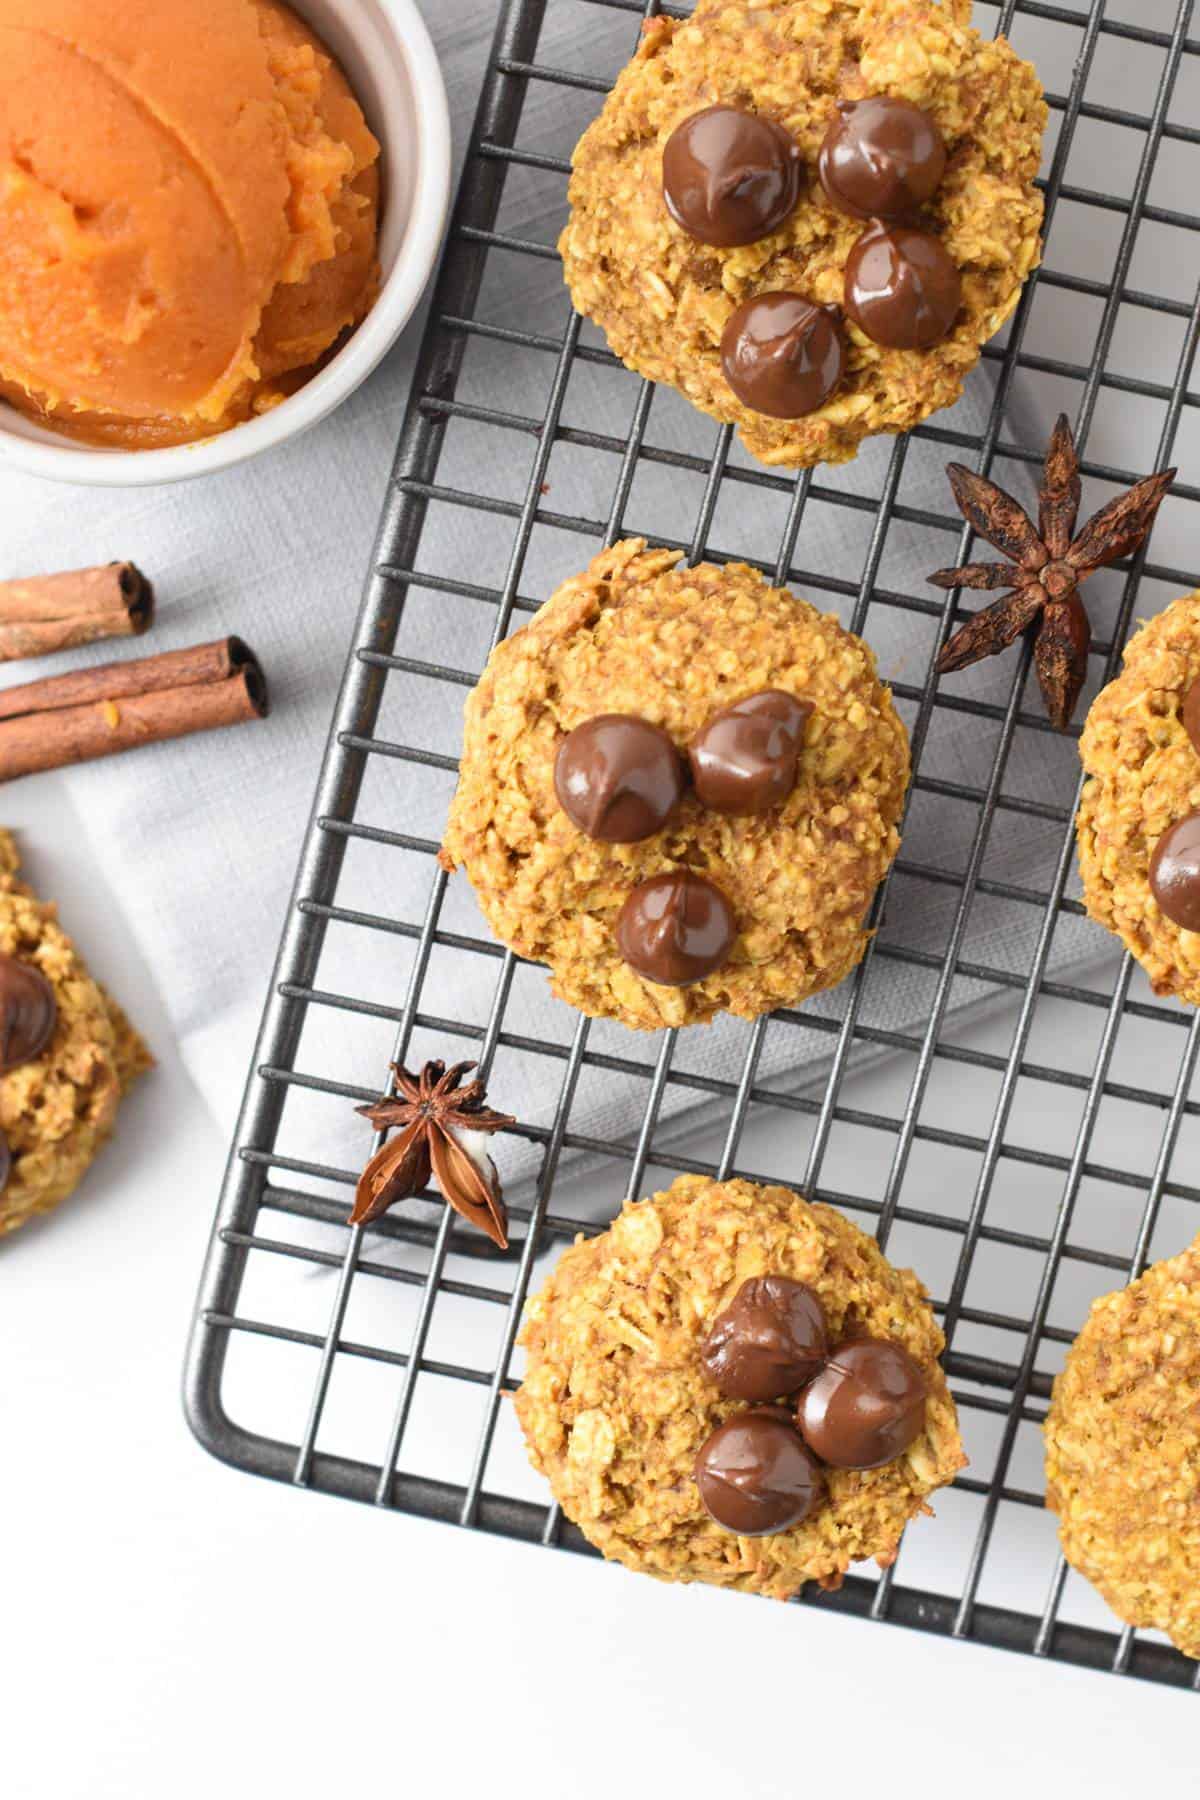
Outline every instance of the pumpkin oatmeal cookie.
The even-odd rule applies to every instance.
[[[563,1511],[606,1556],[661,1579],[709,1582],[787,1599],[811,1579],[836,1588],[853,1561],[893,1562],[904,1527],[964,1464],[955,1410],[938,1360],[944,1341],[916,1275],[891,1268],[876,1244],[844,1216],[784,1188],[684,1176],[665,1192],[626,1206],[609,1230],[568,1250],[527,1310],[520,1339],[529,1360],[515,1404],[534,1467],[546,1476]],[[865,1383],[872,1404],[859,1407]],[[888,1429],[871,1437],[886,1413]]]
[[[1123,672],[1099,693],[1089,710],[1080,745],[1087,777],[1076,824],[1085,905],[1091,917],[1117,935],[1145,969],[1156,992],[1200,1005],[1200,858],[1189,842],[1200,840],[1200,736],[1200,591],[1179,599],[1141,628],[1125,650]]]
[[[73,1191],[113,1129],[120,1100],[134,1080],[151,1065],[150,1053],[123,1013],[90,976],[73,945],[58,923],[54,906],[39,901],[18,877],[19,857],[11,833],[0,829],[0,1157],[8,1176],[0,1192],[0,1237],[36,1215],[54,1209]]]
[[[1128,1625],[1163,1630],[1185,1655],[1200,1659],[1200,1286],[1200,1238],[1188,1251],[1153,1266],[1128,1288],[1097,1299],[1057,1381],[1045,1427],[1047,1503],[1057,1514],[1063,1554]]]
[[[1003,39],[985,40],[969,26],[970,0],[700,0],[690,20],[651,19],[639,49],[575,151],[561,255],[574,306],[602,327],[616,356],[643,376],[678,387],[697,408],[737,427],[748,450],[766,464],[799,467],[851,459],[868,435],[903,432],[957,399],[984,343],[1004,324],[1040,255],[1041,199],[1034,187],[1047,111],[1035,71]],[[766,294],[775,308],[742,331],[732,316]],[[789,340],[787,379],[762,371]],[[854,102],[873,105],[840,126]],[[718,110],[690,137],[693,118]]]
[[[465,867],[490,927],[513,951],[550,966],[554,993],[584,1012],[647,1030],[707,1021],[722,1010],[751,1018],[836,984],[860,961],[868,940],[864,915],[899,846],[896,827],[909,774],[908,740],[866,644],[747,565],[680,567],[681,554],[633,539],[600,553],[586,572],[566,582],[523,629],[497,647],[467,704],[464,752],[441,855],[445,868]]]

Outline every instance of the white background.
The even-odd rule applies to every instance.
[[[130,1104],[118,1139],[71,1208],[5,1244],[0,1283],[0,1791],[7,1800],[84,1800],[361,1791],[594,1796],[676,1790],[700,1799],[801,1794],[818,1783],[877,1784],[899,1800],[936,1791],[1125,1794],[1134,1783],[1195,1780],[1197,1709],[1188,1696],[703,1590],[669,1591],[598,1565],[260,1483],[211,1463],[186,1434],[177,1389],[189,1315],[222,1166],[225,1143],[173,1052],[162,1005],[122,924],[119,901],[72,852],[73,821],[62,783],[49,777],[6,794],[3,821],[38,838],[38,885],[58,898],[100,975],[113,983],[154,1044],[161,1067]],[[493,10],[489,0],[426,8],[465,91]],[[455,122],[461,148],[468,114],[460,103]]]

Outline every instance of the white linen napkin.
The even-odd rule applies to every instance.
[[[70,772],[68,788],[85,836],[79,847],[121,901],[195,1080],[224,1129],[232,1124],[280,931],[419,339],[420,321],[369,385],[315,433],[258,463],[178,488],[137,492],[68,491],[0,471],[5,576],[131,557],[158,580],[160,616],[149,640],[38,664],[35,673],[239,634],[256,648],[269,674],[274,706],[268,723],[165,745]],[[851,584],[846,598],[809,589],[809,598],[850,618],[875,514],[828,504],[821,492],[878,496],[893,454],[889,441],[873,443],[848,470],[818,471],[792,564]],[[953,514],[943,465],[961,449],[913,440],[876,583],[880,589],[929,598],[928,572],[955,559],[956,538],[905,517],[913,508]],[[509,516],[434,505],[417,559],[421,569],[499,587],[516,527]],[[397,645],[403,656],[479,671],[494,618],[490,607],[414,588]],[[313,1007],[301,1047],[300,1068],[374,1091],[385,1077],[391,1022]],[[315,985],[399,1010],[412,949],[403,938],[333,927]],[[356,843],[348,853],[341,903],[359,910],[420,923],[436,875],[430,858]],[[524,498],[536,447],[534,437],[456,422],[449,427],[440,480],[508,500]],[[495,253],[490,262],[479,315],[560,337],[569,313],[555,262]],[[370,825],[438,838],[451,777],[372,757],[358,818]],[[471,344],[458,398],[540,420],[555,357]],[[464,687],[394,674],[379,734],[439,754],[457,751]],[[1062,849],[1062,823],[1001,809],[990,832],[982,874],[993,887],[1043,889]],[[461,156],[494,16],[490,0],[449,0],[429,17],[446,63]],[[286,1107],[279,1145],[287,1155],[358,1167],[370,1135],[345,1102],[305,1098]],[[1042,911],[984,888],[975,899],[963,955],[1019,975],[1029,968]],[[963,869],[979,820],[973,802],[917,788],[902,856],[952,873]],[[624,523],[686,545],[694,528],[704,480],[661,462],[641,464]],[[981,790],[990,773],[999,725],[938,708],[920,771],[937,781]],[[774,562],[790,496],[727,482],[709,536],[714,547]],[[554,449],[544,507],[606,521],[620,458],[577,442]],[[422,1013],[486,1023],[500,966],[493,958],[437,950],[421,1000]],[[941,958],[959,899],[953,885],[898,876],[884,940]],[[1003,789],[1026,800],[1070,805],[1077,769],[1072,741],[1019,728]],[[624,437],[639,388],[634,377],[582,362],[571,379],[563,421],[578,432]],[[864,627],[886,678],[920,687],[928,664],[936,621],[873,599]],[[630,48],[635,21],[598,12],[581,61],[577,7],[551,5],[540,59],[613,72]],[[1089,458],[1140,471],[1153,465],[1161,413],[1105,393],[1087,447]],[[918,1028],[928,1014],[936,971],[876,957],[862,1017],[887,1031]],[[636,1132],[645,1081],[589,1068],[577,1092],[571,1128],[611,1142]],[[1100,304],[1042,285],[1025,349],[1085,363]],[[533,1124],[552,1117],[562,1064],[501,1050],[493,1077],[493,1103]],[[1041,450],[1055,412],[1077,405],[1077,383],[1024,371],[1011,394],[1002,437]],[[501,229],[551,243],[561,220],[562,180],[519,169],[510,176]],[[1111,268],[1121,217],[1098,250],[1096,216],[1062,205],[1046,265],[1102,278]],[[524,146],[563,156],[599,99],[539,87],[521,135]],[[832,1047],[828,1033],[774,1025],[766,1035],[759,1074],[783,1086],[813,1080]],[[520,592],[538,601],[600,544],[548,525],[535,531]],[[510,1026],[536,1042],[569,1043],[576,1021],[533,970],[514,982]],[[681,1039],[675,1066],[736,1081],[751,1027],[729,1020]],[[672,394],[656,395],[645,440],[660,450],[710,456],[717,429]],[[1169,384],[1178,339],[1121,318],[1112,364]],[[1096,125],[1085,162],[1067,173],[1077,185],[1129,185],[1127,134]],[[1018,45],[1059,93],[1068,90],[1075,38],[1023,20]],[[1129,285],[1191,299],[1166,246],[1157,240],[1135,259]],[[994,372],[983,365],[959,407],[933,421],[950,432],[980,432],[993,404]],[[1104,938],[1081,918],[1061,918],[1050,959],[1056,970],[1107,951]],[[1014,665],[1004,657],[957,678],[947,690],[1006,704]],[[1147,104],[1158,72],[1145,61],[1146,95],[1133,94],[1130,68],[1102,69],[1088,93],[1130,107]],[[592,1046],[651,1063],[658,1043],[607,1025],[593,1029]],[[443,925],[488,936],[461,876],[448,894]],[[1167,144],[1154,193],[1160,205],[1186,204],[1179,183]],[[472,1053],[433,1029],[418,1032],[413,1054]],[[535,1167],[535,1147],[505,1144],[505,1173],[518,1178]],[[1156,561],[1188,562],[1173,545],[1169,502],[1155,541]],[[1121,583],[1101,576],[1093,585],[1102,633]],[[997,477],[1028,492],[1029,470],[1002,460]],[[951,998],[957,1007],[988,990],[961,976]],[[815,1001],[814,1014],[840,1018],[845,995]],[[664,1117],[696,1100],[671,1088]],[[35,672],[17,664],[6,683]]]

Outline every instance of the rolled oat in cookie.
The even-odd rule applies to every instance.
[[[969,0],[701,0],[689,20],[648,20],[639,50],[576,149],[569,193],[571,216],[560,242],[566,280],[576,309],[601,325],[615,354],[643,376],[678,387],[697,408],[736,426],[748,450],[766,464],[795,467],[849,460],[871,434],[903,432],[957,399],[984,343],[1000,329],[1041,255],[1042,200],[1034,187],[1048,113],[1036,73],[1003,39],[986,39],[969,26]],[[892,236],[913,239],[920,264],[884,256],[908,319],[885,318],[880,342],[846,316],[846,269],[869,224],[845,204],[864,184],[853,159],[824,159],[837,204],[819,179],[822,146],[845,105],[879,97],[906,102],[928,122],[925,134],[888,129],[883,138],[898,160],[888,194],[912,199],[912,218]],[[680,177],[677,133],[692,117],[721,108],[760,118],[789,135],[802,164],[795,205],[776,223],[791,190],[789,169],[775,166],[747,129],[708,130]],[[764,326],[744,346],[721,345],[734,314],[761,295],[792,296],[786,342],[774,332],[787,380],[763,372]],[[767,234],[737,242],[754,228],[716,230],[734,209],[741,228],[756,196]],[[841,369],[828,321],[845,347]],[[723,153],[738,164],[722,171],[712,160]],[[793,416],[771,416],[779,406],[803,409]],[[673,148],[664,196],[664,151]]]

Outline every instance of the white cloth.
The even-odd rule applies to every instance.
[[[261,654],[274,696],[269,723],[174,743],[73,771],[67,779],[86,839],[79,846],[120,900],[196,1081],[224,1128],[231,1127],[280,930],[418,343],[419,322],[369,386],[313,435],[258,463],[172,490],[70,492],[0,471],[4,575],[132,557],[157,580],[161,610],[152,637],[136,647],[96,647],[92,662],[239,633]],[[819,470],[793,558],[795,567],[858,585],[875,515],[827,504],[821,490],[877,496],[893,450],[884,440],[844,470]],[[422,569],[499,587],[516,529],[512,518],[435,505],[417,559]],[[333,926],[315,985],[398,1010],[403,1005],[412,946],[405,938]],[[494,615],[479,603],[414,588],[397,643],[402,654],[476,672],[485,657]],[[371,1090],[384,1080],[392,1023],[314,1007],[301,1042],[300,1069]],[[431,858],[358,843],[349,848],[340,903],[413,923],[423,919],[435,874]],[[521,501],[537,445],[533,437],[455,421],[448,429],[440,481]],[[561,336],[569,314],[555,263],[495,253],[484,286],[480,316]],[[358,816],[366,824],[437,838],[452,778],[372,757]],[[458,398],[541,419],[555,357],[471,343]],[[438,754],[456,752],[464,689],[398,673],[389,679],[379,734]],[[449,0],[429,13],[446,65],[461,156],[494,16],[490,0]],[[284,1154],[359,1166],[369,1134],[344,1101],[292,1094],[279,1139]],[[1043,888],[1064,842],[1062,825],[1002,809],[989,833],[984,881]],[[975,804],[917,787],[903,850],[905,859],[961,871],[978,822]],[[980,892],[961,951],[966,961],[1025,971],[1041,924],[1041,909]],[[979,790],[987,783],[999,727],[941,708],[933,716],[920,773]],[[624,523],[687,544],[703,491],[702,477],[642,462]],[[726,483],[709,541],[773,564],[790,496]],[[493,958],[435,950],[420,1012],[486,1024],[500,964]],[[562,444],[552,453],[545,507],[606,521],[620,459],[600,449]],[[955,888],[898,876],[884,939],[941,958],[959,899]],[[1071,741],[1018,729],[1003,791],[1069,806],[1077,768]],[[579,431],[624,436],[638,391],[635,377],[580,362],[568,390],[563,423]],[[612,72],[630,45],[637,21],[598,11],[586,46],[577,44],[578,8],[551,6],[540,59]],[[1103,393],[1087,448],[1091,459],[1140,470],[1152,466],[1162,412]],[[588,1067],[580,1080],[571,1128],[610,1141],[635,1133],[647,1086],[635,1077]],[[864,998],[863,1021],[888,1030],[919,1029],[927,1016],[937,973],[877,956]],[[886,677],[920,686],[928,664],[935,622],[874,599],[864,627]],[[955,558],[957,537],[897,518],[888,534],[877,586],[929,599],[928,571]],[[492,1080],[493,1103],[531,1123],[549,1123],[562,1074],[562,1062],[501,1047]],[[1025,348],[1085,362],[1101,304],[1042,285]],[[1104,277],[1124,220],[1063,204],[1048,253],[1047,267]],[[1025,372],[1017,380],[1001,437],[1040,449],[1055,411],[1077,404],[1078,385]],[[500,228],[552,243],[562,213],[561,178],[513,170]],[[537,87],[520,140],[528,147],[565,155],[597,99]],[[760,1075],[790,1086],[816,1077],[832,1046],[829,1035],[776,1024],[765,1036]],[[518,972],[506,1029],[565,1046],[576,1024],[536,971]],[[538,527],[520,589],[537,600],[596,551],[596,539]],[[682,1037],[675,1067],[736,1080],[751,1027],[732,1020]],[[899,491],[899,506],[953,513],[943,465],[955,447],[913,441]],[[646,443],[707,457],[716,429],[671,393],[656,395]],[[1128,330],[1121,315],[1113,365],[1169,383],[1180,334],[1175,328]],[[1038,57],[1048,88],[1067,91],[1074,38],[1024,20],[1022,50]],[[1076,185],[1117,185],[1131,134],[1090,124],[1091,156]],[[1191,299],[1163,243],[1135,260],[1129,285]],[[1061,918],[1052,949],[1053,968],[1106,952],[1104,939],[1080,918]],[[993,377],[985,365],[939,428],[977,433],[992,403]],[[946,691],[1006,702],[1014,664],[1009,656],[946,683]],[[1147,95],[1132,94],[1129,68],[1094,81],[1088,96],[1133,108],[1150,100],[1158,59],[1146,57]],[[607,1024],[592,1029],[592,1047],[651,1063],[658,1043]],[[451,884],[442,924],[487,936],[462,877]],[[1159,205],[1186,205],[1185,168],[1167,145],[1154,192]],[[471,1055],[471,1044],[421,1028],[412,1054]],[[534,1167],[534,1147],[508,1144],[502,1158],[510,1178]],[[1092,587],[1103,630],[1121,583],[1101,576]],[[1167,508],[1155,560],[1186,565],[1186,550],[1172,548]],[[669,1089],[663,1117],[697,1100],[696,1091]],[[987,990],[959,977],[950,998],[956,1007]],[[815,1002],[815,1014],[840,1018],[846,991]],[[848,620],[854,600],[808,591]],[[1028,482],[1028,470],[1002,459],[999,479]],[[18,664],[4,679],[29,679],[34,670]]]

